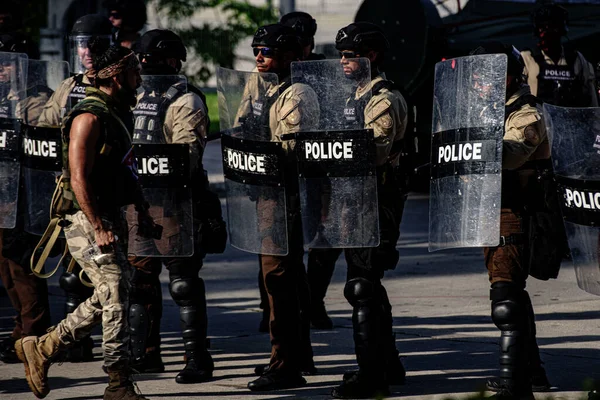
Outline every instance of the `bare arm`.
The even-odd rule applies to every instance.
[[[73,121],[70,131],[70,140],[68,153],[69,167],[71,175],[71,184],[77,200],[82,210],[94,228],[97,243],[100,247],[109,245],[115,241],[113,233],[110,230],[103,227],[101,218],[99,214],[95,195],[89,181],[89,177],[95,162],[95,148],[100,135],[100,123],[98,119],[95,115],[88,113],[84,113],[77,116]]]

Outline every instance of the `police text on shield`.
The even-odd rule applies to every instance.
[[[26,138],[24,138],[23,143],[24,153],[29,156],[34,156],[46,158],[58,158],[57,147],[57,142]]]
[[[265,155],[248,153],[247,153],[231,149],[227,149],[227,161],[229,168],[236,169],[241,171],[266,174],[265,162]]]
[[[324,160],[333,159],[337,160],[344,159],[353,159],[353,151],[351,142],[343,142],[339,141],[327,142],[317,142],[305,141],[304,147],[305,149],[305,155],[306,159],[319,160]]]
[[[581,191],[565,188],[565,202],[567,207],[574,208],[586,209],[595,210],[600,210],[600,192],[591,192]]]
[[[441,146],[438,147],[438,163],[446,162],[444,163],[459,161],[482,160],[482,150],[483,144],[479,141],[474,143],[464,143]]]

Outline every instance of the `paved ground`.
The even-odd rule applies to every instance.
[[[385,282],[392,301],[397,344],[409,373],[406,386],[394,387],[394,398],[427,399],[463,398],[480,390],[486,377],[494,374],[497,367],[497,330],[490,321],[487,277],[483,266],[481,249],[472,249],[427,253],[427,197],[415,195],[407,203],[400,242],[401,262],[397,269],[388,273]],[[138,387],[151,399],[170,398],[274,399],[288,397],[326,399],[343,372],[355,366],[351,334],[351,311],[342,294],[345,269],[343,259],[339,262],[326,302],[335,324],[333,331],[313,331],[312,336],[319,376],[309,377],[307,388],[279,392],[268,395],[256,395],[245,389],[254,367],[267,361],[269,352],[268,335],[257,333],[259,319],[256,257],[228,247],[226,254],[207,257],[202,273],[207,286],[210,324],[209,329],[216,366],[215,377],[211,382],[194,385],[177,385],[173,379],[182,366],[183,348],[179,335],[178,312],[168,293],[166,273],[162,275],[165,309],[162,323],[164,355],[167,371],[162,374],[149,374],[138,376]],[[583,390],[585,378],[600,377],[600,354],[598,347],[600,336],[600,299],[577,289],[572,265],[565,263],[558,280],[549,282],[529,281],[529,289],[537,314],[539,343],[551,381],[556,387],[552,394],[536,395],[536,399],[576,399],[585,397]],[[96,361],[90,363],[53,365],[50,371],[52,392],[47,399],[88,399],[101,398],[107,379],[101,370],[99,346],[95,349]],[[0,399],[34,399],[26,386],[22,365],[0,364]],[[0,336],[7,336],[12,326],[12,310],[6,296],[0,296]],[[57,322],[61,317],[63,295],[54,276],[50,281],[53,319]],[[218,143],[214,143],[207,154],[207,166],[215,178],[219,167],[211,158],[218,160]],[[94,338],[99,343],[98,330]]]

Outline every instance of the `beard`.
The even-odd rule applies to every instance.
[[[137,89],[133,89],[126,84],[121,84],[115,95],[115,96],[119,103],[130,106],[133,109],[137,104]]]

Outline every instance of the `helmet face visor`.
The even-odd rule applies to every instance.
[[[89,41],[94,35],[71,35],[69,38],[69,63],[71,67],[71,72],[74,74],[84,73],[92,67],[92,59],[89,47]],[[112,44],[112,39],[110,35],[97,36],[104,40],[105,40],[108,45]]]

